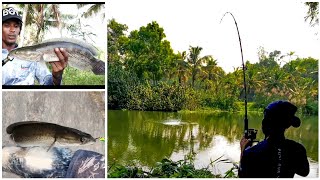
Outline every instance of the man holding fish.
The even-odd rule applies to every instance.
[[[36,78],[40,85],[60,85],[61,83],[63,71],[66,67],[68,63],[68,54],[65,49],[61,48],[53,48],[58,60],[60,61],[50,62],[52,69],[52,73],[50,73],[48,69],[44,63],[26,61],[22,59],[16,59],[15,61],[11,61],[5,64],[2,69],[2,85],[34,85],[34,81]],[[17,43],[16,45],[17,38],[20,34],[22,25],[22,18],[14,8],[9,7],[2,10],[2,59],[4,60],[8,55],[11,50],[17,48]]]

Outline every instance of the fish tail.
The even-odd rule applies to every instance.
[[[10,59],[9,57],[7,57],[3,60],[2,61],[2,66],[4,66],[8,61],[12,61],[13,59],[14,58]]]
[[[95,58],[95,59],[91,65],[92,65],[92,72],[97,75],[105,75],[105,62],[101,60]]]

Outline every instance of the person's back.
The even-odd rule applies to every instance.
[[[278,178],[276,177],[285,178],[292,178],[296,174],[303,176],[307,176],[309,172],[309,164],[307,159],[306,152],[305,148],[300,144],[294,141],[286,139],[275,142],[271,140],[265,140],[254,146],[245,150],[241,162],[241,169],[239,172],[239,177],[265,178]]]
[[[307,176],[309,173],[309,164],[304,146],[292,140],[286,139],[284,134],[285,130],[292,126],[298,128],[302,121],[297,117],[295,115],[297,107],[286,101],[275,101],[267,106],[264,112],[264,118],[262,121],[262,130],[265,136],[264,140],[256,145],[245,149],[245,147],[250,146],[250,140],[243,138],[240,143],[241,149],[241,155],[239,173],[239,177],[244,178],[252,177],[257,178],[292,178],[296,174],[303,176]]]

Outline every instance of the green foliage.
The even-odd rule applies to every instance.
[[[116,165],[110,173],[108,173],[108,178],[146,178],[149,176],[147,175],[146,175],[142,169],[143,168],[128,166]]]
[[[227,74],[218,65],[216,60],[211,56],[200,57],[201,47],[190,47],[189,52],[185,51],[174,54],[169,41],[164,40],[165,36],[164,30],[157,22],[153,22],[134,30],[127,36],[125,32],[129,27],[112,20],[108,29],[108,38],[111,46],[108,50],[109,65],[108,80],[108,106],[112,109],[122,109],[143,110],[162,111],[197,110],[206,109],[236,111],[243,111],[243,107],[235,102],[244,102],[243,75],[242,68],[235,68],[233,72]],[[247,96],[248,102],[253,104],[248,110],[261,110],[271,102],[277,100],[288,100],[295,104],[301,112],[308,114],[317,114],[318,90],[318,60],[311,58],[300,58],[292,59],[294,52],[290,52],[283,55],[278,49],[268,53],[262,46],[258,52],[259,62],[253,64],[246,62],[246,74]],[[283,62],[285,56],[290,56],[290,62]]]
[[[192,160],[188,159],[181,160],[177,161],[173,161],[165,158],[161,160],[161,162],[156,163],[155,167],[151,168],[151,170],[147,171],[143,170],[143,168],[136,165],[127,166],[119,165],[110,165],[108,173],[108,178],[222,178],[222,175],[219,174],[217,175],[214,174],[207,168],[196,169]],[[224,177],[233,178],[237,177],[233,170],[236,168],[233,168],[228,171]]]
[[[79,70],[75,68],[68,66],[65,68],[63,74],[62,85],[105,85],[105,76],[101,75],[96,75],[92,72]],[[51,65],[48,64],[50,63],[46,63],[47,66],[50,72],[52,72],[52,68]]]
[[[159,26],[158,22],[151,22],[147,26],[143,26],[138,30],[132,31],[128,37],[128,41],[126,41],[124,46],[126,58],[123,64],[136,74],[140,79],[145,80],[150,80],[154,83],[162,79],[165,75],[166,70],[169,68],[171,63],[175,57],[169,41],[164,40],[165,36],[163,28]]]
[[[119,62],[121,58],[121,54],[122,56],[124,53],[124,45],[127,43],[125,42],[129,39],[125,36],[125,32],[126,32],[128,28],[126,25],[118,23],[113,19],[111,19],[108,24],[108,30],[107,35],[108,39],[107,44],[108,42],[108,63]]]
[[[161,111],[177,111],[182,109],[182,105],[185,104],[185,100],[187,99],[184,95],[184,89],[181,89],[179,86],[167,84],[162,82],[161,81],[158,85],[154,86],[147,83],[143,84],[139,84],[135,87],[129,92],[129,100],[127,106],[128,109],[146,110]]]
[[[91,72],[83,71],[71,67],[67,67],[64,71],[62,83],[64,84],[62,85],[104,85],[105,83],[105,76],[101,75],[96,75]]]
[[[308,10],[306,18],[305,16],[305,21],[308,21],[309,20],[310,25],[313,26],[318,25],[319,23],[319,2],[305,2],[305,5],[308,6]]]
[[[137,79],[133,74],[124,70],[120,63],[109,63],[108,68],[108,108],[113,109],[128,109],[127,104],[129,100],[129,95],[130,91],[135,88],[135,83],[136,85]]]

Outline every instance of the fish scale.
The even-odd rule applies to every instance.
[[[35,45],[18,48],[11,51],[3,64],[4,65],[7,61],[17,59],[31,61],[37,61],[54,62],[59,60],[55,53],[54,48],[64,48],[68,54],[68,64],[71,66],[81,70],[87,71],[91,70],[94,74],[99,75],[105,75],[105,62],[94,57],[98,54],[95,48],[89,44],[75,39],[65,38],[55,38],[57,39],[52,39],[44,41],[41,43]]]

